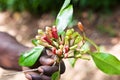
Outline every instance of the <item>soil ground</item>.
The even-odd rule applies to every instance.
[[[85,27],[87,36],[94,41],[95,41],[95,43],[102,47],[107,52],[109,52],[113,54],[119,58],[120,60],[120,9],[117,9],[113,11],[112,14],[101,14],[93,13],[91,14],[86,11],[82,12],[83,13],[78,13],[76,17],[78,21],[81,21]],[[55,17],[50,14],[47,13],[40,16],[34,16],[26,12],[19,13],[17,12],[13,13],[5,12],[1,12],[0,15],[0,31],[3,31],[8,33],[15,37],[21,43],[25,45],[30,47],[32,46],[31,41],[37,33],[37,29],[40,28],[44,29],[45,26],[51,26],[54,21]],[[67,67],[66,72],[61,76],[61,80],[120,80],[120,76],[115,76],[117,75],[112,76],[104,74],[104,73],[97,69],[95,65],[92,60],[88,61],[80,60],[78,60],[75,66],[75,68],[72,68],[69,64],[67,60],[64,60]],[[18,74],[13,76],[7,77],[3,76],[3,74],[8,73],[14,72],[15,71],[10,71],[0,68],[0,80],[23,80],[25,79],[23,74]]]

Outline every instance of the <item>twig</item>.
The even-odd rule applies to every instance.
[[[16,72],[5,74],[2,75],[4,76],[10,76],[22,73],[33,72],[34,71],[38,71],[38,68],[34,69],[31,69],[22,71]]]
[[[78,59],[78,58],[86,60],[91,60],[89,58],[83,57],[79,56],[81,57],[70,56],[64,59],[70,58],[73,58]]]

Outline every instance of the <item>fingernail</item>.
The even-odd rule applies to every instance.
[[[39,72],[43,73],[44,72],[42,68],[40,66],[38,69]]]
[[[25,76],[28,80],[32,80],[32,79],[31,75],[27,74],[25,74]]]

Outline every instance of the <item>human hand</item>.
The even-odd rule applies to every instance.
[[[17,70],[21,71],[22,70],[21,66],[18,65],[18,60],[21,53],[27,50],[29,50],[29,48],[23,45],[16,40],[15,37],[12,36],[5,32],[0,32],[0,56],[1,54],[0,59],[0,67],[5,68],[3,69]]]
[[[38,71],[34,72],[31,72],[25,73],[27,79],[30,80],[51,80],[51,77],[54,72],[58,71],[59,67],[58,64],[53,65],[54,63],[54,57],[53,59],[54,55],[50,52],[52,51],[46,49],[44,50],[43,50],[42,54],[38,60],[33,66],[28,68],[29,67],[23,67],[23,70],[30,69],[36,69],[37,67]],[[63,61],[62,60],[60,64],[61,66],[60,65],[61,70],[60,68],[61,71],[60,72],[61,74],[65,72],[65,66]]]

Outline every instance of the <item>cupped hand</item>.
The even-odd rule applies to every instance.
[[[28,68],[29,67],[23,67],[23,70],[30,69],[36,69],[37,67],[38,71],[34,72],[29,72],[25,73],[26,78],[29,80],[51,80],[51,77],[54,72],[58,71],[59,67],[57,64],[54,65],[55,60],[54,62],[54,56],[51,52],[50,50],[44,49],[41,56],[40,57],[37,61],[33,66]],[[60,64],[61,65],[60,68],[61,68],[60,71],[61,74],[64,73],[65,69],[65,66],[63,61],[61,61]]]

